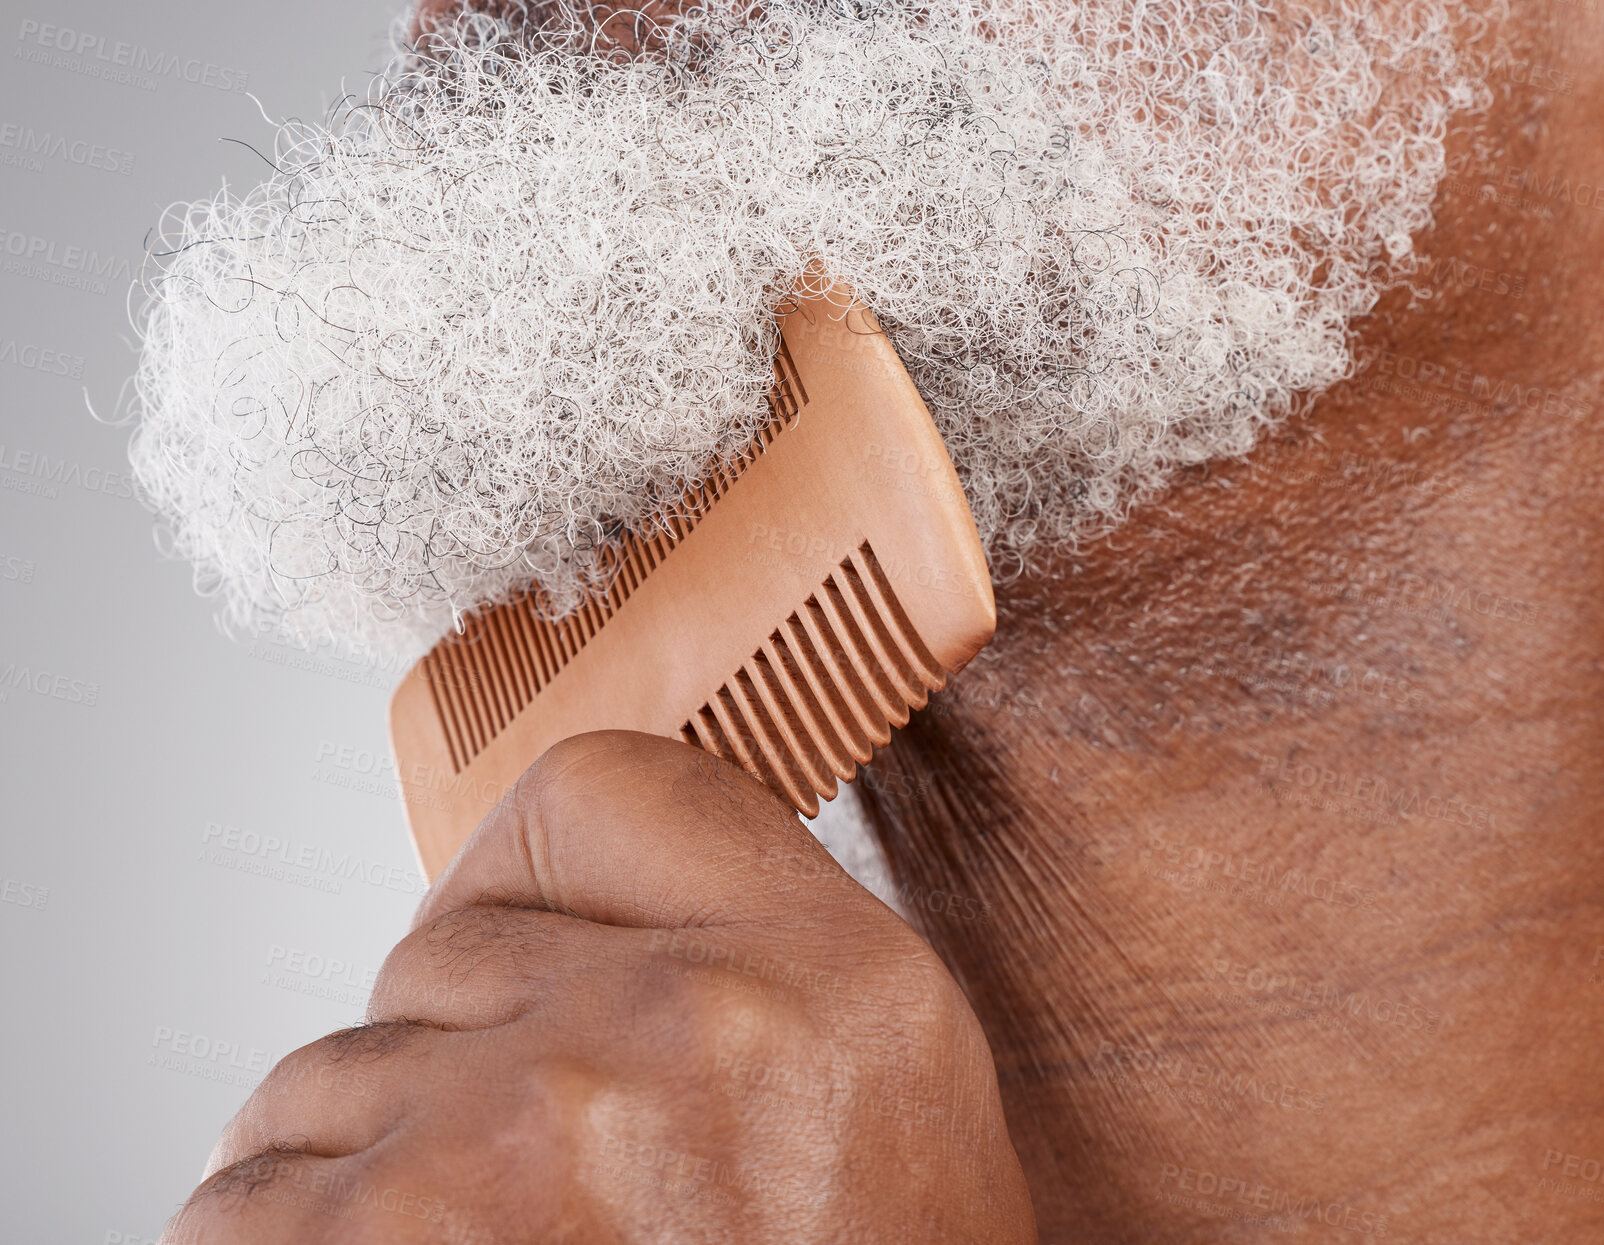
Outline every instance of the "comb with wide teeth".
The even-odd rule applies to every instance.
[[[477,614],[426,656],[397,690],[391,713],[397,763],[415,841],[428,874],[436,875],[497,799],[547,747],[575,733],[606,728],[636,729],[683,739],[740,765],[809,816],[957,670],[991,637],[995,607],[978,535],[941,438],[888,340],[846,290],[837,287],[799,301],[783,321],[769,423],[739,462],[716,470],[657,531],[629,533],[607,556],[608,587],[563,619],[552,621],[533,592]]]

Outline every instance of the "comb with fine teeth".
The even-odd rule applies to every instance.
[[[559,622],[545,618],[533,593],[482,611],[437,646],[407,675],[391,702],[391,732],[414,841],[428,876],[437,876],[485,814],[542,752],[565,737],[595,729],[626,728],[683,739],[739,764],[808,816],[919,707],[988,642],[996,621],[991,585],[975,526],[941,437],[888,340],[847,290],[797,300],[783,319],[769,423],[739,463],[716,471],[658,531],[631,533],[607,555],[608,589]]]

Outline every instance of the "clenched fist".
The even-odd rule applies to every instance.
[[[742,771],[680,743],[615,731],[579,737],[551,749],[481,826],[423,902],[412,932],[390,953],[374,989],[366,1024],[300,1048],[276,1067],[223,1134],[202,1185],[166,1231],[168,1245],[407,1242],[491,1243],[786,1242],[1016,1245],[1036,1240],[1029,1195],[1003,1120],[991,1056],[972,1011],[940,960],[903,922],[844,874],[790,811]]]

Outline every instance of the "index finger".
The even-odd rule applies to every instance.
[[[573,737],[549,748],[475,831],[426,896],[414,921],[416,927],[448,911],[486,901],[544,907],[599,923],[635,927],[736,925],[802,918],[828,920],[850,911],[888,910],[849,878],[804,826],[794,811],[738,767],[685,743],[633,732],[603,731]]]

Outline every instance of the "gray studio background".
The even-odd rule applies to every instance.
[[[84,403],[109,416],[134,362],[126,296],[150,227],[168,203],[260,180],[262,161],[224,136],[270,148],[272,135],[247,90],[274,116],[320,117],[345,84],[359,91],[385,59],[391,0],[289,0],[268,6],[166,0],[158,5],[0,3],[0,801],[0,1240],[8,1245],[149,1245],[198,1179],[216,1134],[279,1055],[360,1017],[371,980],[423,891],[389,768],[384,708],[399,671],[222,638],[184,565],[161,559],[126,471],[127,430],[94,422]],[[832,835],[851,833],[851,810],[837,807]]]

